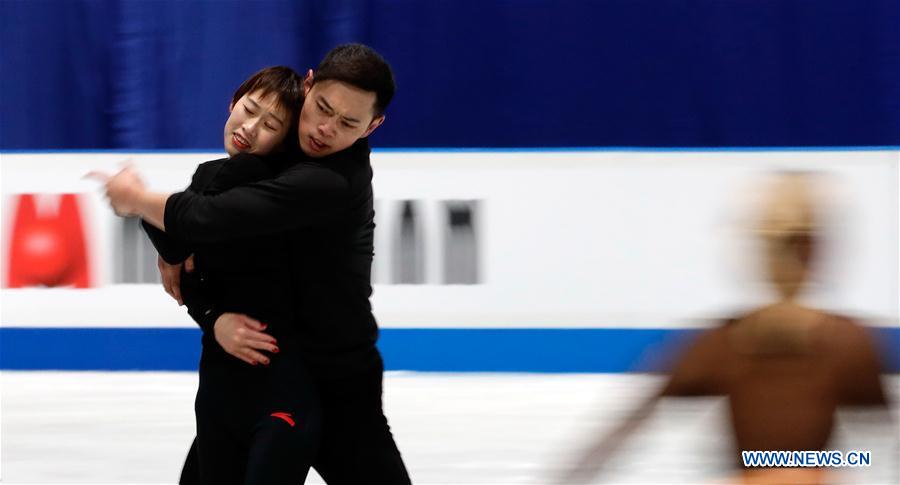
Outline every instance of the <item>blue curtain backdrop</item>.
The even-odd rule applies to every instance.
[[[900,1],[708,0],[354,0],[342,1],[4,0],[0,2],[0,101],[0,149],[221,149],[221,133],[231,93],[244,78],[265,65],[287,64],[301,71],[314,66],[330,46],[355,40],[374,46],[393,64],[399,88],[386,125],[372,137],[375,147],[734,146],[900,145]]]

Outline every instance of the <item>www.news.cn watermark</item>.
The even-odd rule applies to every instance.
[[[749,467],[867,467],[871,465],[871,450],[860,451],[852,450],[845,452],[837,450],[820,451],[816,450],[794,451],[754,451],[741,451],[744,466]]]

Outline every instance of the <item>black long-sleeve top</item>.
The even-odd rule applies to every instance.
[[[367,140],[362,139],[346,150],[318,159],[302,156],[273,178],[238,186],[217,194],[207,194],[189,190],[171,195],[166,204],[164,221],[167,235],[190,245],[235,242],[249,237],[286,235],[289,249],[284,257],[260,251],[261,260],[267,260],[268,264],[288,265],[297,339],[310,370],[322,377],[366,369],[377,362],[378,356],[375,347],[378,331],[369,300],[372,290],[370,279],[373,254],[374,219],[371,165]],[[246,254],[238,249],[234,249],[235,254]]]
[[[188,243],[143,222],[144,228],[162,258],[171,264],[182,262],[191,253],[195,254],[196,271],[190,274],[182,272],[181,292],[189,313],[204,331],[204,344],[214,347],[209,351],[220,354],[211,329],[219,315],[225,312],[243,313],[269,324],[268,331],[278,339],[287,339],[293,334],[294,318],[292,279],[288,269],[280,262],[290,257],[287,235],[254,236],[213,243]],[[285,159],[276,157],[259,157],[240,154],[234,157],[202,163],[193,175],[188,192],[209,196],[216,195],[234,187],[274,177],[284,168]]]

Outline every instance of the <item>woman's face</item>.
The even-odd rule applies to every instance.
[[[230,109],[230,115],[225,125],[224,132],[224,144],[226,152],[231,156],[241,153],[251,153],[259,155],[266,155],[278,148],[287,134],[290,126],[289,113],[278,101],[274,94],[256,91],[243,95]]]

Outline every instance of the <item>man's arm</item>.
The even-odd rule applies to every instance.
[[[98,177],[106,177],[107,197],[118,215],[140,215],[145,221],[188,244],[217,242],[257,235],[277,233],[327,220],[342,212],[350,192],[348,181],[342,175],[316,164],[304,163],[291,167],[276,178],[233,188],[217,195],[205,195],[190,191],[171,194],[146,191],[142,182],[132,168],[126,168],[111,178],[98,173]]]
[[[167,198],[161,211],[158,196],[148,193],[138,211],[163,215],[163,226],[168,233],[190,243],[207,243],[265,234],[272,234],[299,227],[313,225],[333,218],[344,210],[350,191],[348,181],[337,173],[315,164],[298,164],[275,178],[233,188],[216,195],[204,195],[191,192],[184,192],[173,194]]]

